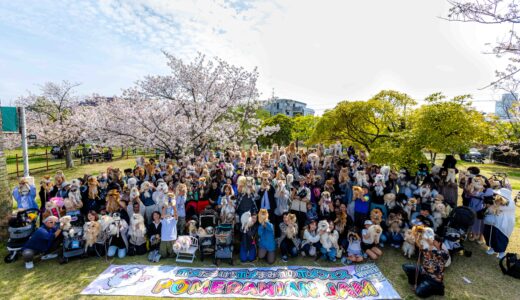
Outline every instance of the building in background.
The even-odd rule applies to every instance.
[[[307,104],[302,102],[290,99],[272,98],[274,99],[267,100],[264,105],[265,110],[269,111],[270,115],[273,116],[279,114],[283,114],[292,117],[300,115],[305,116],[310,115],[314,115],[315,111],[313,109],[307,108]]]
[[[511,119],[511,114],[510,110],[512,109],[513,105],[519,101],[518,98],[518,94],[514,93],[506,93],[502,95],[501,100],[495,102],[495,115],[501,119],[503,120],[507,120]]]

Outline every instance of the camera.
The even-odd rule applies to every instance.
[[[494,203],[494,197],[492,196],[487,196],[483,197],[483,203],[486,204],[493,205]]]

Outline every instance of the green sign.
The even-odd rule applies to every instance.
[[[0,107],[2,119],[2,130],[5,132],[19,132],[19,122],[18,111],[17,107]]]

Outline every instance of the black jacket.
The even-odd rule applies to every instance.
[[[270,215],[274,212],[275,207],[276,209],[275,191],[274,187],[271,185],[269,185],[269,189],[267,192],[267,197],[268,195],[270,209],[268,211]],[[257,193],[256,204],[258,210],[262,208],[261,206],[263,197],[265,191],[259,189]]]

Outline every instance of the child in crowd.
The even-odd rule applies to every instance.
[[[177,238],[177,212],[176,205],[173,205],[170,207],[163,206],[162,210],[161,219],[161,240],[159,250],[160,256],[157,260],[161,258],[172,257],[174,256],[173,245],[174,242]]]

